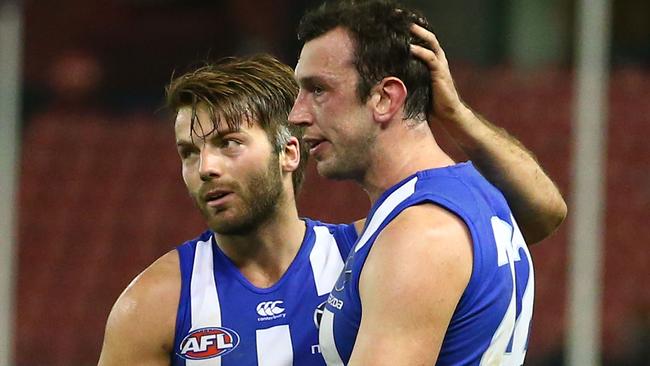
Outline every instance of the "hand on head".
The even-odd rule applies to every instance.
[[[453,119],[460,114],[468,110],[467,106],[461,100],[456,89],[445,53],[435,35],[430,31],[416,24],[412,24],[411,31],[413,35],[426,43],[429,47],[425,47],[415,44],[411,44],[411,53],[426,64],[430,71],[432,84],[433,110],[433,115],[428,118],[430,123]]]

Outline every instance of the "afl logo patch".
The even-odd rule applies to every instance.
[[[202,360],[222,356],[234,350],[239,345],[239,335],[233,330],[222,327],[209,327],[195,330],[191,332],[184,338],[180,344],[178,355],[184,359],[193,360]]]

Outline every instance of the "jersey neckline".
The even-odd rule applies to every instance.
[[[215,271],[220,271],[217,266],[221,266],[232,275],[246,288],[254,293],[265,294],[274,292],[283,286],[287,279],[291,277],[294,272],[298,271],[300,266],[308,264],[308,257],[314,244],[314,234],[313,232],[314,222],[307,218],[299,218],[305,225],[305,233],[298,252],[285,272],[276,283],[269,287],[265,288],[258,287],[253,284],[246,278],[232,261],[219,247],[216,242],[216,238],[213,233],[211,243],[214,254],[214,261]]]
[[[367,216],[364,226],[364,230],[375,212],[391,194],[413,178],[417,176],[419,178],[429,178],[437,176],[447,176],[453,173],[454,170],[472,168],[473,166],[472,161],[466,161],[447,166],[422,170],[408,176],[384,191],[371,207]]]

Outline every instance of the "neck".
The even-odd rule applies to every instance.
[[[383,130],[379,134],[371,152],[370,164],[361,182],[362,187],[368,195],[373,205],[385,191],[402,180],[422,170],[444,167],[455,163],[438,145],[426,122],[416,124],[411,121],[398,120],[392,122]]]
[[[293,261],[301,246],[305,232],[305,223],[299,219],[293,195],[278,202],[277,210],[263,222],[244,234],[238,235],[229,235],[215,234],[216,241],[221,250],[226,254],[248,280],[255,286],[264,288],[271,286],[279,280]]]

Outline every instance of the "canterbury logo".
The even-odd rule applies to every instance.
[[[281,314],[286,310],[282,306],[284,301],[268,301],[266,302],[262,302],[257,305],[256,309],[257,313],[261,316],[272,316]]]

